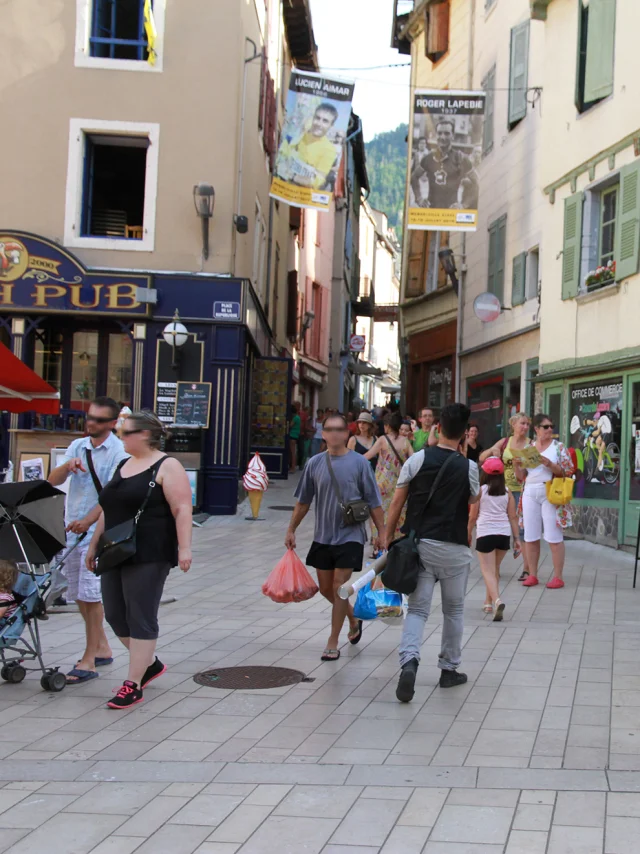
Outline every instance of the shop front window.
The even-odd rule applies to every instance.
[[[629,492],[629,500],[634,501],[640,501],[640,382],[634,382],[632,386],[631,401],[633,422],[632,423],[630,456],[631,466]]]
[[[575,449],[577,465],[575,498],[594,498],[604,500],[615,500],[619,499],[621,433],[623,402],[623,383],[621,377],[570,386],[569,402],[569,446]]]
[[[131,399],[132,357],[132,341],[129,335],[122,333],[109,333],[106,395],[112,398],[120,405],[130,405]]]
[[[427,406],[432,409],[437,413],[452,400],[453,373],[452,366],[452,360],[448,359],[441,362],[433,363],[429,365],[428,379],[428,385]]]
[[[468,403],[471,410],[471,418],[479,426],[479,442],[486,448],[503,438],[503,418],[504,378],[501,373],[484,379],[469,383],[468,392]]]
[[[99,333],[95,331],[78,331],[73,333],[70,402],[70,408],[86,411],[90,403],[97,395],[97,378]]]
[[[34,371],[58,392],[61,388],[63,349],[63,334],[53,328],[37,329],[36,333],[34,353]]]
[[[510,418],[520,411],[521,389],[521,377],[508,380],[507,387],[507,417]]]

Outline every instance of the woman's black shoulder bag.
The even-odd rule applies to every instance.
[[[98,542],[96,558],[96,567],[94,571],[98,576],[119,566],[125,561],[133,557],[136,553],[137,548],[136,537],[136,530],[139,519],[146,507],[156,483],[157,474],[162,462],[168,457],[164,456],[152,467],[151,477],[146,495],[140,508],[133,519],[127,520],[103,532]]]
[[[417,586],[420,567],[418,544],[420,540],[413,529],[408,535],[392,542],[389,547],[386,566],[381,575],[381,579],[385,587],[399,593],[410,594],[414,592]],[[447,468],[454,458],[462,455],[458,453],[451,453],[439,470],[432,485],[423,510],[423,514],[426,510]]]

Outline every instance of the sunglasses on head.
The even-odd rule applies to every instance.
[[[116,420],[118,420],[112,417],[102,417],[94,416],[89,414],[85,417],[87,422],[91,421],[100,424],[105,424]]]
[[[140,429],[132,429],[130,430],[122,430],[121,436],[128,436],[141,433],[144,430]]]

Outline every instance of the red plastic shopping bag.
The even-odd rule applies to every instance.
[[[270,574],[262,587],[263,594],[278,603],[300,602],[311,598],[317,593],[319,588],[294,550],[288,548],[285,554]]]

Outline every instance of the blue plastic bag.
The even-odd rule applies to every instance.
[[[397,616],[401,618],[403,613],[402,608],[403,604],[402,595],[386,588],[372,590],[370,582],[358,592],[354,608],[354,614],[357,619],[370,620],[382,617]]]

